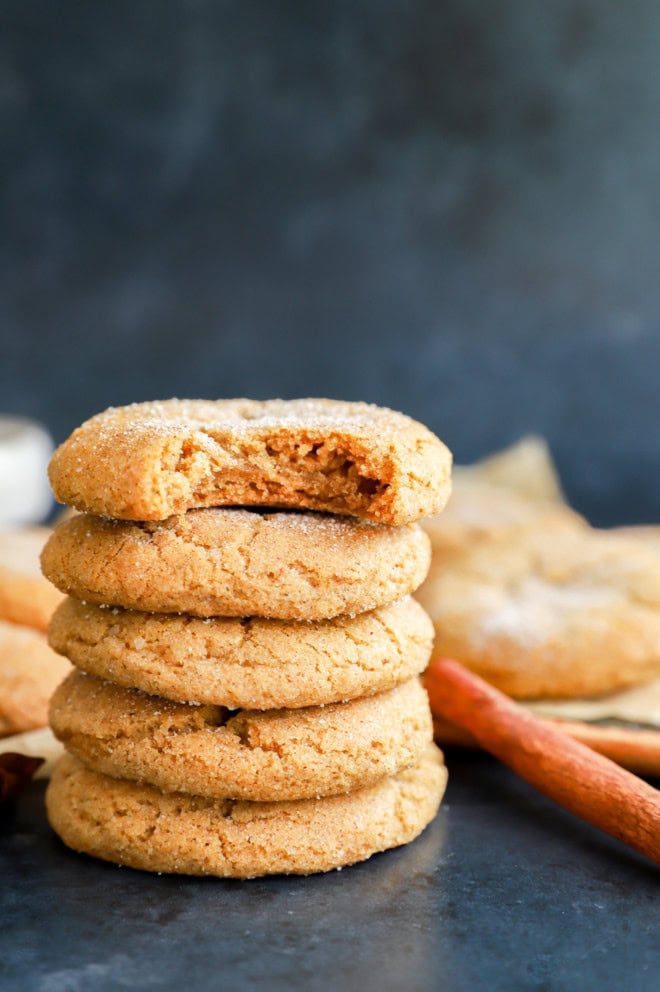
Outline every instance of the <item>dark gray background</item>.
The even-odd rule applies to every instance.
[[[60,441],[80,420],[109,404],[165,396],[322,395],[369,400],[400,408],[429,423],[465,461],[534,429],[549,436],[573,501],[599,523],[660,519],[658,338],[660,234],[660,14],[654,0],[497,0],[372,0],[355,4],[143,0],[111,3],[7,0],[0,13],[0,128],[3,166],[0,263],[0,409],[41,417]]]

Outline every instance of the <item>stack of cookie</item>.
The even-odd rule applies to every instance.
[[[432,433],[407,417],[377,407],[328,401],[171,401],[111,409],[84,424],[54,455],[50,475],[56,497],[84,512],[60,524],[42,553],[46,577],[68,595],[50,625],[50,644],[77,666],[53,696],[50,722],[68,750],[51,780],[47,800],[50,823],[69,846],[105,859],[148,870],[239,877],[285,872],[308,873],[341,867],[414,839],[435,815],[447,780],[441,754],[433,744],[429,705],[418,679],[430,656],[433,626],[411,594],[422,582],[430,561],[429,540],[415,521],[442,508],[449,493],[450,453]]]

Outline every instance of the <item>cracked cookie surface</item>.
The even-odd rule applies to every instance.
[[[315,620],[367,611],[402,598],[419,586],[428,570],[431,543],[418,524],[396,527],[307,512],[257,512],[241,509],[194,510],[155,524],[117,521],[85,514],[60,523],[43,550],[41,561],[44,574],[61,590],[81,600],[101,605],[115,605],[137,610],[210,616],[260,616],[287,619]]]
[[[234,505],[304,508],[356,516],[398,526],[442,510],[450,491],[451,456],[444,444],[424,426],[400,413],[372,405],[319,399],[255,401],[246,400],[172,400],[109,409],[84,422],[56,452],[48,470],[56,499],[85,511],[121,519],[160,520],[193,508]]]
[[[140,869],[168,873],[243,878],[282,873],[308,874],[329,870],[367,859],[370,855],[413,841],[435,816],[446,785],[447,774],[440,750],[430,744],[419,764],[365,788],[335,797],[268,803],[212,799],[176,794],[163,794],[154,788],[112,778],[90,770],[70,755],[65,755],[55,770],[46,794],[48,816],[53,829],[69,847],[105,860]]]
[[[97,772],[154,786],[161,791],[256,801],[280,801],[336,795],[371,784],[418,762],[433,737],[428,697],[417,678],[384,693],[332,705],[297,709],[231,711],[222,707],[176,703],[117,686],[75,671],[57,688],[50,705],[50,725],[67,750]]]
[[[372,694],[392,687],[422,672],[430,659],[433,634],[432,622],[418,603],[409,596],[395,604],[351,617],[341,617],[330,621],[292,622],[255,618],[200,618],[100,608],[69,598],[55,612],[48,635],[54,649],[71,659],[79,669],[120,685],[181,702],[193,701],[236,708],[260,709],[311,706]]]

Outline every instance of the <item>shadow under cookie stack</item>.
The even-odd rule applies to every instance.
[[[52,696],[51,727],[67,747],[46,793],[50,822],[63,841],[75,850],[144,870],[242,878],[277,873],[310,873],[343,867],[414,839],[435,816],[447,779],[441,753],[433,744],[430,708],[419,678],[430,657],[434,629],[412,595],[429,569],[430,542],[416,521],[443,508],[449,494],[450,454],[430,431],[403,415],[368,405],[319,400],[277,401],[170,401],[107,410],[81,426],[55,454],[49,471],[56,497],[81,511],[58,526],[42,554],[43,573],[68,597],[56,611],[49,630],[50,644],[77,666]]]

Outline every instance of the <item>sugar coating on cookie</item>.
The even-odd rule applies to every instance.
[[[413,841],[435,816],[446,785],[447,775],[441,752],[431,744],[418,764],[365,788],[335,797],[271,803],[260,803],[165,794],[145,785],[114,779],[86,768],[69,754],[64,756],[55,770],[46,794],[48,818],[55,831],[69,847],[105,860],[140,869],[168,873],[243,878],[272,874],[308,874],[330,870],[367,859],[370,855]]]
[[[418,678],[380,694],[331,705],[296,709],[230,711],[221,707],[177,703],[120,687],[75,671],[57,688],[50,705],[50,725],[65,747],[89,767],[110,776],[153,785],[161,791],[257,801],[291,800],[341,794],[367,785],[416,763],[432,739],[432,724],[427,695]]]
[[[70,665],[49,647],[45,635],[37,631],[0,620],[0,737],[46,726],[49,699],[55,688],[71,669]]]
[[[520,527],[436,557],[428,579],[416,595],[435,623],[435,652],[456,658],[508,694],[521,699],[596,695],[651,680],[660,676],[660,556],[632,539],[582,526]]]
[[[57,499],[87,512],[129,520],[161,520],[193,508],[234,505],[302,508],[352,515],[400,526],[441,510],[450,493],[451,452],[425,427],[403,414],[372,405],[321,399],[255,401],[246,399],[209,401],[175,399],[108,409],[82,424],[54,454],[48,473]]]
[[[116,521],[85,514],[66,521],[56,529],[41,555],[44,573],[61,591],[94,604],[123,606],[135,610],[193,614],[199,616],[250,616],[315,620],[370,610],[408,595],[421,584],[430,564],[430,539],[417,524],[395,527],[311,512],[257,512],[240,509],[199,509],[156,523]]]
[[[254,618],[199,618],[102,608],[67,598],[55,613],[49,632],[50,645],[84,671],[120,685],[181,702],[192,701],[235,708],[260,709],[313,706],[376,693],[410,679],[424,670],[431,655],[433,625],[419,603],[408,597],[396,603],[352,617],[341,617],[330,621],[292,622]]]
[[[0,529],[0,619],[45,631],[53,611],[62,599],[62,594],[42,576],[39,564],[40,553],[51,532],[45,527]]]

